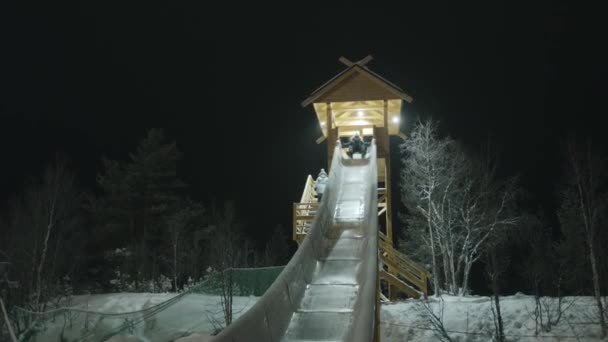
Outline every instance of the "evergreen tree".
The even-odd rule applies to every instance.
[[[98,175],[98,184],[105,193],[104,201],[103,221],[110,227],[114,227],[115,238],[123,237],[123,243],[118,242],[116,247],[128,247],[133,256],[127,267],[127,272],[132,275],[138,284],[142,280],[154,279],[162,273],[172,274],[168,269],[168,261],[171,260],[170,247],[166,241],[170,241],[170,234],[167,228],[168,219],[177,211],[179,200],[179,192],[185,185],[178,179],[177,168],[181,155],[174,142],[166,143],[161,129],[151,129],[140,143],[135,153],[131,154],[128,162],[123,162],[104,159],[104,172]]]
[[[185,271],[192,275],[196,270],[188,269],[191,265],[188,261],[195,259],[199,259],[196,253],[196,247],[192,246],[189,242],[194,240],[197,233],[203,227],[205,211],[201,204],[188,200],[181,202],[180,208],[168,217],[167,226],[170,234],[171,256],[170,267],[172,271],[174,289],[176,290],[182,285],[181,278]]]
[[[287,237],[284,231],[284,225],[278,224],[275,228],[271,237],[266,247],[267,252],[269,255],[269,262],[274,266],[279,265],[283,265],[287,263],[289,258],[288,243]]]

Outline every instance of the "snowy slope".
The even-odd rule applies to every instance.
[[[544,331],[535,336],[535,304],[534,297],[518,294],[513,296],[501,297],[500,305],[504,323],[505,335],[509,341],[599,341],[599,324],[593,324],[595,307],[592,297],[565,297],[563,307],[569,307],[564,313],[559,323],[548,332]],[[444,311],[443,315],[444,325],[453,341],[491,341],[494,328],[493,316],[489,297],[470,296],[465,298],[461,297],[444,296]],[[433,341],[439,339],[426,318],[426,311],[420,301],[413,300],[382,305],[381,317],[383,341]],[[557,300],[553,298],[541,298],[547,307],[553,311],[555,318],[557,311]],[[437,298],[430,298],[431,306],[435,313],[440,314],[441,301]]]

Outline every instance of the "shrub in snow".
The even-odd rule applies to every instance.
[[[168,277],[163,274],[162,273],[157,282],[158,288],[158,292],[170,292],[172,288],[172,280]]]
[[[183,288],[182,288],[181,292],[185,292],[188,291],[194,287],[198,284],[202,282],[203,279],[202,278],[195,281],[192,277],[188,277],[187,281],[183,284]]]

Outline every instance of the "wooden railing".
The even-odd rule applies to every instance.
[[[311,175],[308,175],[304,188],[302,196],[299,203],[293,203],[293,211],[292,215],[293,219],[293,232],[292,239],[298,243],[298,246],[301,243],[305,236],[309,227],[310,227],[319,207],[319,205],[314,188],[314,180]]]
[[[394,275],[398,279],[406,283],[413,285],[413,287],[425,296],[428,294],[428,282],[429,274],[425,269],[409,258],[395,249],[392,244],[387,241],[386,237],[383,233],[379,232],[379,245],[381,260],[388,268],[387,272]],[[392,285],[397,285],[394,280],[382,277]],[[406,294],[412,296],[412,292],[407,289],[403,289]]]
[[[379,273],[379,277],[381,281],[383,280],[387,282],[388,285],[394,289],[395,288],[413,298],[417,299],[425,296],[425,294],[405,282],[393,274],[388,272],[382,269]],[[395,291],[389,288],[388,298],[384,296],[384,301],[389,301],[393,300]],[[392,299],[388,299],[391,297],[393,297]]]
[[[308,203],[317,202],[316,196],[316,193],[314,189],[314,180],[312,176],[308,174],[306,181],[301,199],[300,198],[300,203]]]
[[[295,241],[300,245],[308,231],[319,208],[319,202],[309,202],[307,203],[293,203],[293,240]]]

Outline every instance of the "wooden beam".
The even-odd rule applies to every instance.
[[[370,54],[363,59],[357,62],[358,65],[362,67],[364,66],[372,60],[373,58]]]
[[[331,104],[332,103],[328,102],[326,104],[326,128],[328,131],[332,129],[332,114],[333,116],[332,109]]]
[[[379,271],[379,277],[384,280],[390,285],[395,287],[402,292],[413,298],[418,298],[422,297],[423,293],[410,286],[405,282],[395,276],[395,275],[383,270]],[[391,296],[389,292],[389,300]]]
[[[348,118],[349,119],[371,120],[372,119],[380,120],[382,116],[382,112],[378,110],[363,110],[363,116],[358,116],[358,111],[354,110],[350,110],[338,111],[334,110],[334,116],[336,120]]]
[[[345,110],[343,109],[350,110],[358,109],[369,110],[383,110],[384,106],[384,100],[373,100],[369,101],[356,101],[336,102],[332,103],[332,108],[335,110]],[[399,106],[394,100],[398,99],[393,99],[389,101],[389,106],[392,110]]]
[[[339,61],[349,67],[353,65],[354,63],[348,59],[342,56],[339,59]]]
[[[337,119],[336,123],[339,127],[340,134],[345,131],[349,131],[359,130],[359,131],[363,128],[370,128],[370,129],[374,126],[382,126],[382,121],[378,118],[351,118],[338,120]]]
[[[360,110],[350,109],[347,109],[343,110],[333,110],[334,116],[336,119],[341,118],[347,117],[358,118],[367,118],[374,117],[381,118],[383,114],[381,110],[370,110],[362,109],[363,115],[364,116],[359,116],[358,111]]]
[[[384,127],[388,127],[388,114],[389,116],[388,109],[388,102],[389,101],[385,100],[383,102],[383,111]]]
[[[330,102],[326,102],[326,125],[327,135],[325,135],[329,138],[327,141],[327,158],[328,156],[326,172],[330,172],[331,163],[333,156],[333,151],[334,145],[332,141],[334,138],[332,126],[332,110]]]

